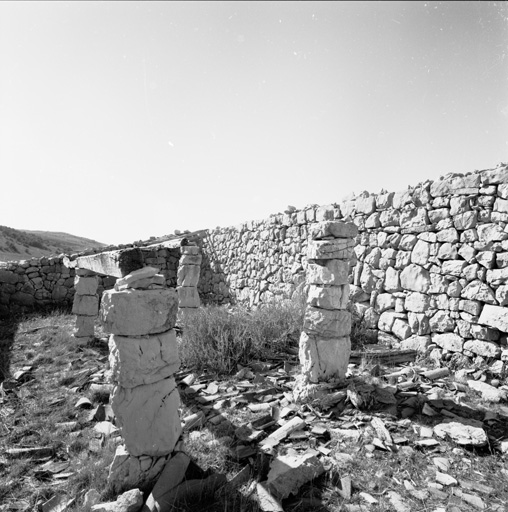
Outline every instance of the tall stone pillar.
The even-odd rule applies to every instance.
[[[75,292],[72,311],[76,316],[76,325],[74,333],[74,337],[79,341],[87,341],[94,336],[94,330],[95,320],[97,317],[99,309],[99,297],[97,292],[99,280],[97,275],[93,272],[86,269],[77,268],[74,282]]]
[[[197,286],[199,281],[202,257],[200,253],[201,251],[198,246],[186,245],[181,247],[181,257],[179,262],[179,266],[177,274],[177,289],[179,300],[179,318],[183,319],[187,314],[195,312],[200,305],[200,299]]]
[[[306,386],[335,378],[344,379],[349,361],[351,346],[350,338],[351,326],[351,313],[346,310],[349,298],[349,277],[350,261],[353,257],[357,228],[355,224],[336,221],[324,221],[311,226],[307,252],[308,264],[306,279],[308,287],[307,307],[305,314],[303,330],[300,337],[299,356],[301,364],[301,374],[298,379],[297,389],[301,390]]]

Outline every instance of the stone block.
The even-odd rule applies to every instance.
[[[202,255],[200,254],[183,254],[180,259],[179,262],[179,266],[186,265],[201,265],[202,261]]]
[[[142,455],[161,456],[172,452],[181,433],[181,425],[178,409],[180,405],[180,401],[174,378],[169,378],[150,384],[138,386],[134,388],[125,388],[121,386],[116,386],[111,397],[111,403],[117,422],[121,429],[127,450],[130,454],[138,457]]]
[[[412,336],[402,341],[400,346],[401,350],[415,350],[421,353],[426,353],[427,350],[431,342],[430,336]]]
[[[100,314],[100,318],[105,330],[110,333],[128,336],[136,336],[161,333],[173,328],[175,324],[178,307],[178,296],[176,290],[172,289],[138,290],[128,289],[123,291],[107,291],[103,294]]]
[[[197,287],[178,287],[177,290],[179,301],[179,308],[198,308],[201,303]]]
[[[407,339],[411,336],[412,332],[410,327],[407,321],[400,318],[396,318],[393,323],[391,331],[401,340]]]
[[[96,295],[79,295],[75,294],[73,304],[72,313],[78,315],[97,316],[99,311],[99,297]]]
[[[376,296],[375,301],[374,308],[376,312],[380,314],[386,311],[394,308],[395,306],[396,299],[394,295],[390,293],[382,293]]]
[[[309,262],[307,269],[307,284],[330,285],[343,285],[348,283],[349,267],[349,263],[341,260],[325,260],[322,262]]]
[[[153,383],[171,376],[177,372],[180,362],[178,355],[178,348],[175,331],[172,329],[166,332],[154,335],[137,337],[129,337],[112,334],[109,340],[109,347],[110,351],[109,360],[113,380],[125,388],[133,388],[140,385]]]
[[[508,234],[504,232],[503,228],[499,225],[493,223],[479,224],[476,229],[477,229],[478,237],[481,242],[488,243],[498,241],[502,241],[508,239]]]
[[[453,221],[454,227],[458,230],[462,231],[473,228],[477,225],[477,211],[468,211],[466,212],[457,214],[453,217]]]
[[[96,295],[98,287],[99,281],[97,276],[91,277],[84,277],[76,276],[74,282],[75,293],[78,295]]]
[[[461,292],[461,297],[465,299],[472,300],[478,300],[488,304],[496,305],[497,301],[493,291],[488,285],[484,283],[479,280],[474,280],[465,286]]]
[[[19,275],[11,271],[0,269],[0,283],[15,284],[19,281]]]
[[[91,316],[77,315],[76,320],[74,333],[74,337],[81,337],[86,338],[94,336],[94,329],[96,316]]]
[[[376,200],[375,196],[370,196],[366,197],[360,197],[356,198],[355,203],[355,207],[357,212],[369,215],[376,210]]]
[[[200,247],[196,246],[187,245],[185,246],[181,246],[180,251],[182,255],[198,255],[202,252],[201,251]]]
[[[430,273],[421,266],[414,264],[410,264],[400,272],[400,280],[402,289],[414,291],[423,293],[427,293],[430,287]]]
[[[197,286],[199,280],[201,267],[198,265],[183,265],[178,268],[177,275],[177,285],[187,287],[193,286]]]
[[[327,221],[322,221],[310,226],[309,233],[310,238],[317,240],[328,238],[355,238],[358,234],[358,228],[353,222]]]
[[[463,348],[464,350],[468,350],[474,353],[483,357],[490,358],[498,358],[501,353],[501,347],[497,344],[490,341],[485,341],[477,339],[465,341]]]
[[[351,349],[350,337],[323,338],[311,335],[303,331],[300,336],[299,349],[299,356],[302,367],[302,373],[309,381],[314,383],[333,378],[344,379],[349,361]]]
[[[79,257],[69,263],[72,266],[92,271],[100,274],[118,277],[123,277],[136,270],[140,269],[144,266],[142,251],[138,248],[129,249],[110,251]]]
[[[455,176],[432,182],[430,188],[430,193],[432,197],[436,197],[462,193],[467,193],[467,189],[477,189],[480,185],[480,174],[470,174],[463,176]]]
[[[486,304],[483,309],[479,318],[478,323],[497,329],[503,332],[508,332],[508,309],[504,307]]]
[[[351,329],[351,315],[349,311],[341,310],[327,310],[308,306],[305,311],[304,324],[303,328],[306,333],[322,337],[332,337],[336,338],[350,335]]]
[[[399,221],[402,228],[413,228],[427,225],[429,222],[427,215],[427,212],[425,208],[417,208],[401,212]]]
[[[487,171],[483,171],[481,174],[482,184],[483,186],[508,183],[508,167],[500,167],[495,169]]]
[[[337,259],[348,260],[353,257],[354,249],[356,242],[352,239],[336,239],[334,240],[326,240],[310,241],[307,248],[307,258],[310,260],[316,260]]]
[[[436,344],[440,347],[451,352],[462,352],[464,342],[463,338],[456,334],[452,333],[445,333],[441,334],[432,334],[432,342]]]
[[[423,313],[427,311],[430,305],[430,296],[419,292],[413,292],[407,294],[404,304],[405,309],[412,312],[419,313]]]
[[[349,286],[348,284],[340,286],[326,286],[310,285],[307,299],[307,303],[311,306],[324,309],[336,310],[339,309],[346,309],[349,299]]]
[[[454,319],[450,317],[450,313],[447,311],[438,310],[429,320],[430,330],[433,332],[443,333],[448,332],[452,332],[455,327],[455,323]]]

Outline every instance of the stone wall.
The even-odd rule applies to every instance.
[[[0,261],[0,316],[6,316],[19,310],[52,305],[71,306],[73,301],[74,293],[75,269],[68,266],[69,259],[65,254],[61,256],[37,258],[4,263]],[[180,248],[159,247],[145,247],[141,248],[145,264],[157,267],[166,278],[166,286],[171,287],[177,287],[177,272],[180,255]],[[115,284],[116,278],[109,276],[99,276],[98,292],[100,296],[104,290],[111,289]]]
[[[306,256],[309,230],[316,222],[336,219],[353,221],[359,229],[355,251],[357,260],[351,275],[351,295],[357,310],[370,328],[378,330],[384,340],[393,343],[411,338],[411,343],[420,346],[433,342],[445,352],[462,352],[472,356],[507,358],[506,345],[507,320],[503,325],[504,307],[508,302],[508,166],[503,164],[494,169],[464,174],[450,174],[436,182],[428,181],[398,193],[360,194],[328,206],[310,205],[300,210],[290,207],[282,214],[276,214],[265,220],[247,222],[238,226],[207,231],[202,240],[203,258],[199,288],[201,298],[206,302],[248,301],[252,305],[268,301],[276,296],[290,297],[302,287],[307,266]]]

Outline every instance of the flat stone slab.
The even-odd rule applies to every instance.
[[[100,319],[106,331],[110,333],[126,336],[138,336],[152,334],[156,334],[170,330],[175,326],[178,307],[178,296],[176,290],[171,289],[138,290],[132,289],[118,291],[110,290],[103,293],[100,313]]]
[[[487,444],[487,436],[484,430],[481,428],[453,421],[437,424],[434,428],[434,433],[441,438],[450,438],[458,444],[466,446],[471,446],[480,447]]]
[[[310,241],[307,249],[307,258],[311,260],[318,259],[337,259],[348,260],[352,258],[354,253],[354,247],[356,243],[354,239],[334,239],[328,240]]]
[[[478,321],[481,324],[489,326],[497,329],[504,332],[508,332],[508,308],[504,307],[486,304],[483,308]]]
[[[73,261],[65,260],[66,265],[72,268],[76,268],[86,269],[102,275],[108,275],[118,277],[123,277],[143,267],[143,258],[142,251],[137,247],[132,249],[127,249],[103,252],[101,253],[78,257]]]
[[[315,224],[310,227],[309,234],[312,239],[317,240],[325,238],[353,238],[357,236],[358,232],[358,228],[353,222],[329,221],[323,221]]]
[[[335,285],[335,286],[348,284],[349,280],[349,262],[341,260],[322,260],[322,262],[309,262],[306,275],[307,284],[328,285]]]
[[[346,309],[349,299],[349,284],[338,286],[328,286],[310,285],[307,300],[308,305],[319,308],[333,310],[342,309]]]
[[[304,324],[303,328],[306,333],[326,338],[336,338],[349,335],[351,331],[351,312],[344,310],[329,310],[308,306],[305,311]]]

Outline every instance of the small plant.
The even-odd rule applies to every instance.
[[[254,359],[264,359],[270,354],[279,352],[297,340],[303,324],[304,306],[298,301],[276,301],[253,310],[244,307],[208,306],[199,309],[184,325],[179,347],[181,361],[188,366],[197,369],[207,369],[213,372],[224,373],[231,373],[236,370],[238,364],[245,364]]]

